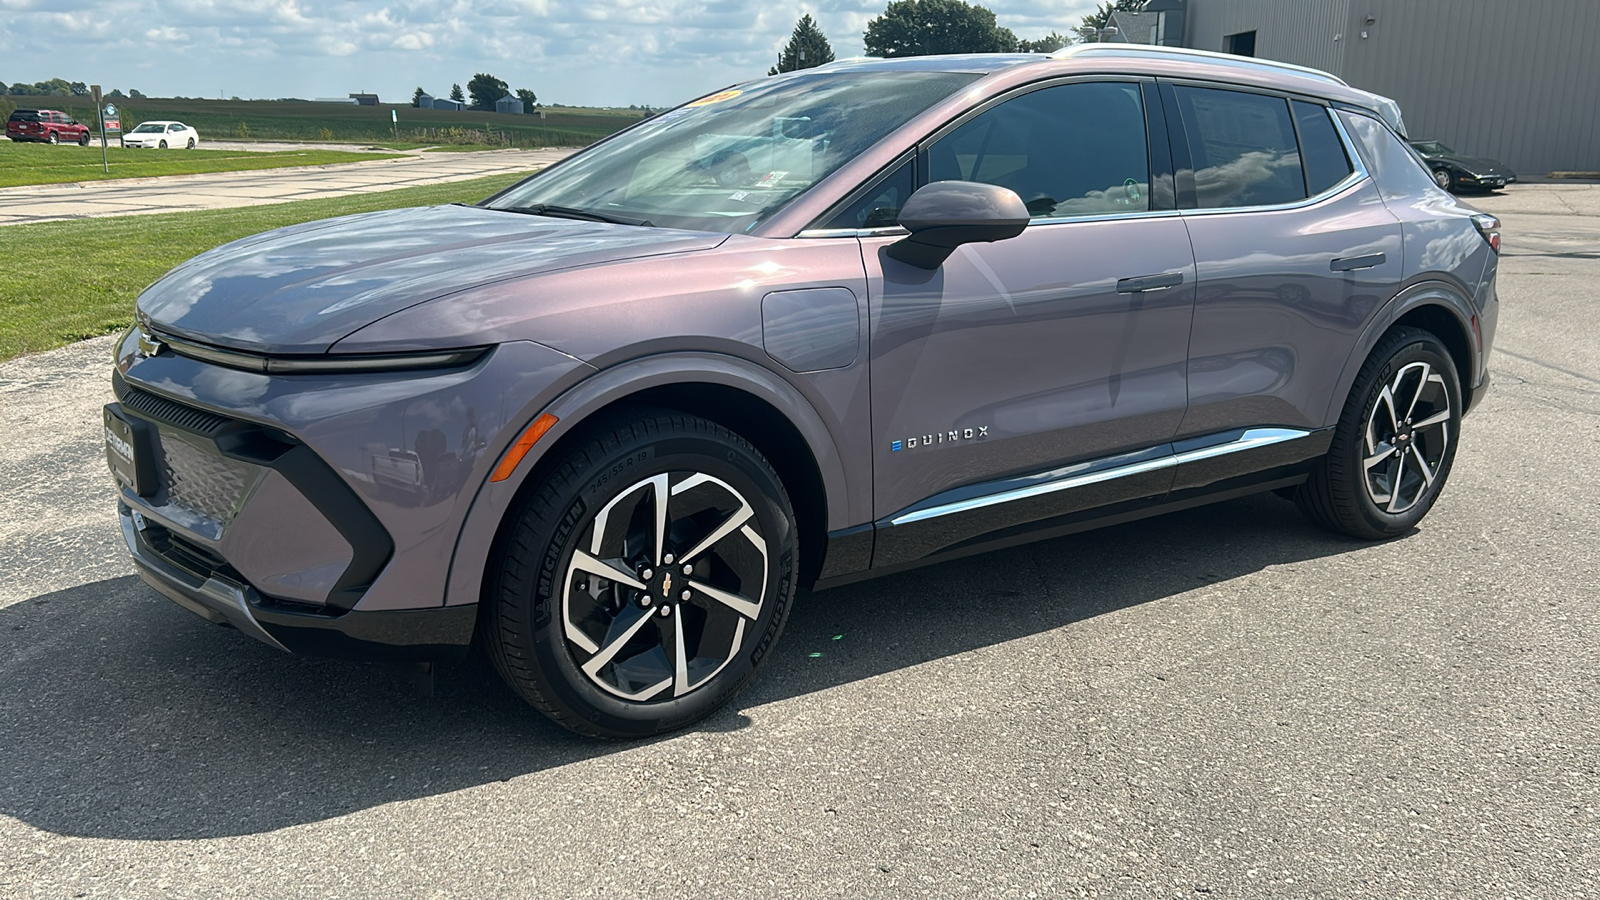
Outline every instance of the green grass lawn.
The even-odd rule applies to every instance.
[[[89,147],[14,142],[0,139],[0,187],[106,180],[110,179],[266,169],[393,158],[395,154],[310,150],[263,152],[208,150],[134,150],[112,146],[106,149],[110,172],[103,171],[101,149],[97,141]]]
[[[216,246],[257,232],[323,218],[382,209],[478,201],[520,178],[524,173],[362,195],[246,208],[54,222],[0,227],[0,256],[9,275],[0,281],[0,360],[58,347],[76,340],[118,331],[132,324],[135,298],[144,288],[180,262]]]

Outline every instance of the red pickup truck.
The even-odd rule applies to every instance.
[[[6,124],[6,136],[13,141],[38,141],[56,144],[65,141],[87,146],[92,138],[90,128],[77,122],[64,112],[53,110],[17,109],[11,113]]]

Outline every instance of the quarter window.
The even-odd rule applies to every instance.
[[[1033,217],[1050,217],[1114,214],[1149,210],[1149,163],[1143,104],[1138,84],[1121,82],[1082,82],[1037,90],[1008,101],[973,118],[930,146],[926,159],[929,181],[962,180],[993,184],[1012,189],[1021,197]]]
[[[908,159],[878,181],[831,219],[824,227],[830,229],[855,229],[888,227],[896,225],[901,208],[916,186],[914,161]]]
[[[1288,103],[1284,98],[1236,91],[1178,86],[1175,92],[1190,151],[1198,207],[1204,209],[1230,208],[1282,204],[1305,199],[1307,192]]]
[[[1303,157],[1307,191],[1314,197],[1343,180],[1353,171],[1343,145],[1330,119],[1328,111],[1321,106],[1301,101],[1291,101]]]

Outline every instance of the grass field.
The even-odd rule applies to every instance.
[[[8,276],[0,281],[0,360],[57,347],[79,339],[119,331],[132,323],[136,295],[173,266],[205,250],[256,232],[322,218],[383,209],[479,200],[524,176],[520,173],[439,185],[338,198],[247,208],[55,222],[0,227],[0,260],[4,260]]]
[[[137,150],[109,146],[106,151],[109,173],[102,169],[102,154],[98,141],[89,147],[0,141],[0,187],[92,181],[122,178],[251,170],[393,158],[394,154],[314,150],[275,152],[222,151],[216,150]]]
[[[585,146],[640,119],[639,112],[556,108],[547,109],[547,118],[541,121],[538,116],[424,109],[389,104],[367,107],[345,104],[296,101],[237,101],[149,98],[116,101],[124,131],[145,120],[178,120],[197,128],[203,140],[249,139],[357,142],[401,142],[413,144],[472,144],[505,147]],[[0,97],[0,117],[21,105],[64,110],[83,123],[95,122],[93,104],[82,98],[50,97]],[[391,126],[391,110],[399,116],[398,128]]]

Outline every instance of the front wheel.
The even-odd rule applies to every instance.
[[[1448,170],[1442,169],[1435,169],[1432,174],[1433,179],[1436,185],[1447,192],[1451,190],[1452,182],[1451,176]]]
[[[81,134],[78,142],[80,146],[88,147],[90,143],[90,134],[87,132]]]
[[[586,736],[637,738],[685,726],[717,710],[748,682],[782,630],[795,591],[797,535],[791,504],[776,473],[756,449],[735,433],[705,419],[662,412],[640,414],[599,431],[565,453],[533,484],[496,550],[494,573],[480,612],[480,637],[500,674],[519,695],[553,720]]]
[[[1361,370],[1337,426],[1330,449],[1294,497],[1309,518],[1328,529],[1359,538],[1376,540],[1397,536],[1414,527],[1428,513],[1450,474],[1457,444],[1462,406],[1456,369],[1447,350],[1433,334],[1413,328],[1396,328],[1379,341]]]

